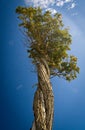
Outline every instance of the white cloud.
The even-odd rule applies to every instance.
[[[76,6],[75,2],[72,2],[75,0],[57,0],[56,2],[56,6],[61,7],[68,3],[68,4],[72,4],[71,5],[69,8],[71,9],[75,7]]]
[[[49,11],[53,14],[57,13],[57,11],[56,10],[52,8],[48,8],[47,10],[46,8],[46,12],[48,10]]]
[[[68,9],[73,9],[77,5],[75,3],[74,0],[24,0],[24,1],[26,5],[31,5],[35,7],[37,7],[40,6],[41,8],[49,8],[50,5],[51,7],[53,6],[56,5],[57,7],[63,7],[65,4],[68,4],[69,6]],[[70,4],[70,5],[69,4]]]
[[[68,10],[71,9],[75,8],[76,4],[74,3],[72,3],[68,8]]]
[[[42,8],[46,8],[50,5],[54,5],[55,4],[55,0],[24,0],[26,5],[34,5],[32,6],[36,7],[40,6]]]
[[[64,1],[62,0],[58,0],[60,1],[57,1],[56,5],[60,7],[61,5],[61,8],[64,4]]]
[[[77,5],[75,3],[72,3],[71,8],[73,8]]]
[[[66,1],[63,3],[68,3],[74,1],[72,0],[65,0]]]

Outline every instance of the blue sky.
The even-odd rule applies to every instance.
[[[71,47],[72,48],[71,53],[78,57],[78,64],[80,68],[80,73],[78,76],[78,78],[73,81],[69,83],[68,82],[63,80],[56,77],[57,78],[52,79],[52,83],[53,87],[55,102],[54,109],[55,107],[54,114],[53,130],[85,130],[85,66],[85,31],[85,1],[83,0],[75,0],[77,1],[71,0],[41,0],[43,1],[36,0],[32,0],[31,3],[27,0],[12,1],[10,0],[6,2],[5,0],[1,1],[0,7],[1,13],[1,21],[0,19],[1,25],[1,33],[0,31],[1,38],[0,42],[1,62],[0,66],[1,68],[0,72],[1,72],[0,78],[1,82],[1,113],[2,117],[1,122],[1,130],[27,130],[31,127],[33,119],[33,110],[32,112],[33,97],[36,87],[32,88],[33,84],[37,83],[37,78],[35,73],[33,73],[34,69],[33,65],[31,63],[31,59],[29,59],[26,50],[26,48],[23,43],[24,43],[24,39],[22,34],[18,26],[19,21],[15,12],[16,7],[19,5],[26,6],[31,5],[36,6],[40,5],[44,10],[50,9],[54,14],[57,11],[61,13],[62,13],[62,15],[65,26],[69,26],[71,35],[72,35],[72,42],[73,40]]]

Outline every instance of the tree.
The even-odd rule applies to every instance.
[[[62,21],[62,15],[58,13],[52,15],[50,11],[43,12],[41,8],[40,7],[36,8],[32,7],[22,7],[20,6],[16,8],[16,13],[18,14],[18,18],[23,22],[18,25],[22,27],[23,27],[25,34],[27,38],[27,51],[29,54],[29,56],[32,60],[32,62],[35,66],[37,70],[38,80],[37,90],[36,91],[34,97],[33,109],[34,111],[34,121],[33,125],[32,130],[52,130],[52,126],[54,110],[54,99],[51,82],[50,83],[50,78],[54,77],[55,76],[61,77],[69,81],[70,81],[76,78],[77,77],[77,73],[79,73],[79,68],[77,65],[77,59],[75,56],[67,54],[70,49],[70,46],[72,42],[72,39],[67,28],[64,28],[64,25]]]

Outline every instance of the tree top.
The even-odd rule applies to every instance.
[[[32,62],[36,65],[37,63],[41,62],[41,59],[44,59],[48,65],[48,68],[49,66],[51,76],[57,76],[62,77],[69,81],[76,78],[77,77],[77,73],[79,73],[79,68],[77,65],[77,59],[75,56],[67,54],[70,49],[70,45],[72,44],[72,38],[70,34],[69,35],[69,30],[66,28],[64,28],[64,25],[62,21],[62,15],[59,13],[52,15],[50,11],[43,12],[41,8],[40,7],[36,8],[32,7],[22,7],[20,6],[16,8],[16,13],[18,14],[18,18],[23,22],[18,25],[23,27],[25,33],[28,40],[27,43],[27,50],[29,54],[29,57],[32,58]]]

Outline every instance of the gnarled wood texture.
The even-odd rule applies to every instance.
[[[33,130],[52,130],[53,115],[54,109],[54,98],[52,88],[50,81],[50,75],[49,71],[50,72],[46,66],[47,65],[43,62],[42,62],[38,64],[37,67],[38,71],[37,69],[38,73],[38,85],[37,89],[35,93],[33,106],[35,121],[33,122],[35,122],[34,126],[35,124],[35,129],[33,129],[33,126],[32,129]]]

